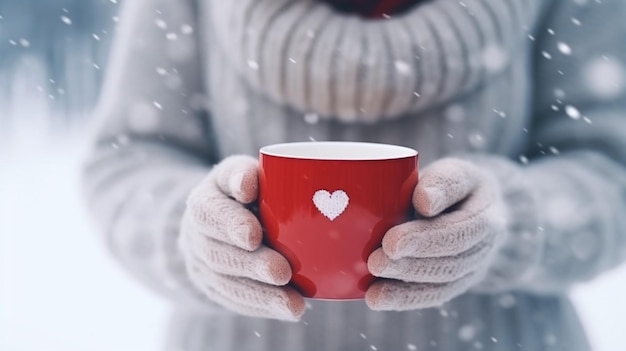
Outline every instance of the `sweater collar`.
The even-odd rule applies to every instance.
[[[233,1],[209,0],[211,19],[217,43],[252,89],[277,102],[302,111],[316,113],[325,118],[334,118],[344,121],[375,121],[382,118],[391,118],[426,109],[441,104],[470,90],[506,68],[525,36],[524,27],[532,0],[437,0],[422,4],[401,15],[383,20],[370,20],[337,12],[328,5],[314,0],[241,0]]]

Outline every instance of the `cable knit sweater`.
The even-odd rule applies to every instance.
[[[310,0],[126,0],[111,60],[111,70],[97,111],[96,144],[85,168],[84,182],[89,202],[102,228],[107,245],[122,265],[148,286],[177,302],[178,310],[170,328],[167,349],[200,350],[589,350],[584,333],[566,295],[568,288],[619,264],[626,255],[626,97],[624,90],[626,51],[626,2],[618,0],[433,0],[385,20],[369,20],[333,11],[328,5]],[[438,308],[403,312],[373,312],[362,302],[312,302],[301,323],[289,323],[239,316],[210,303],[197,292],[186,277],[176,243],[186,195],[215,163],[231,154],[256,155],[261,145],[310,139],[371,141],[407,145],[420,151],[422,166],[446,155],[476,153],[517,160],[525,178],[538,191],[537,222],[519,220],[518,235],[543,231],[543,242],[499,253],[534,263],[532,271],[515,285],[497,293],[467,293]],[[500,176],[504,188],[515,186],[516,179],[510,179],[496,162],[482,164]],[[524,219],[528,209],[514,197],[505,199],[519,218]],[[496,262],[495,271],[508,272]]]

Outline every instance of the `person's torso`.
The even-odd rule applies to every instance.
[[[493,153],[515,158],[520,156],[531,130],[533,36],[544,7],[540,0],[439,0],[426,3],[403,15],[385,20],[371,21],[334,13],[317,2],[308,0],[252,0],[228,2],[209,0],[198,2],[206,84],[210,98],[211,122],[220,157],[235,154],[257,155],[260,146],[291,141],[324,140],[347,140],[389,143],[413,147],[419,151],[422,166],[446,155],[471,152]],[[483,295],[465,294],[442,308],[403,312],[372,312],[361,302],[342,303],[312,302],[302,322],[295,324],[243,317],[221,310],[210,316],[181,313],[174,319],[170,347],[182,347],[186,350],[566,350],[589,350],[573,308],[565,297],[538,297],[522,294]]]

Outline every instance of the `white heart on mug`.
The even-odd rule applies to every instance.
[[[349,202],[349,198],[345,191],[341,190],[337,190],[331,194],[325,190],[318,190],[313,197],[313,201],[315,206],[321,213],[332,221],[342,214],[348,206]]]

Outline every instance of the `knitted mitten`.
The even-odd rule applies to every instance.
[[[262,232],[261,225],[255,215],[244,206],[256,200],[258,189],[257,160],[246,156],[233,156],[221,162],[210,173],[190,194],[181,226],[179,245],[186,263],[188,274],[195,286],[212,300],[229,309],[245,315],[286,320],[298,320],[304,312],[305,304],[302,296],[290,287],[285,286],[291,278],[292,272],[289,264],[285,258],[277,252],[262,245]]]
[[[530,237],[519,235],[520,222],[527,221],[532,228],[534,222],[533,208],[530,188],[520,181],[512,185],[510,181],[523,179],[517,166],[505,159],[471,162],[453,158],[437,161],[425,170],[414,192],[413,201],[414,207],[422,218],[394,227],[384,236],[382,247],[371,254],[368,261],[368,266],[372,274],[383,279],[373,284],[367,292],[366,301],[373,310],[403,310],[430,307],[440,305],[474,287],[495,290],[510,287],[531,268],[537,257],[541,241],[539,233]],[[509,281],[490,277],[494,264],[500,267],[506,267]],[[498,255],[504,247],[508,251],[512,248],[529,248],[524,255]],[[503,174],[510,182],[500,179]]]

